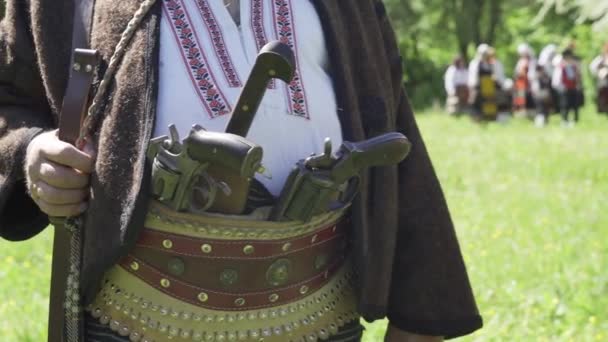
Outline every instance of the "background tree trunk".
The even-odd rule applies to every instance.
[[[502,20],[502,0],[491,0],[489,4],[488,27],[484,41],[492,46],[495,42],[496,30]]]

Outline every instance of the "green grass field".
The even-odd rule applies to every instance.
[[[538,129],[526,120],[515,120],[506,125],[479,126],[466,119],[452,119],[439,114],[419,115],[419,122],[451,208],[470,276],[485,323],[484,329],[460,341],[608,341],[608,166],[608,119],[588,112],[582,115],[582,123],[575,128],[562,128],[556,116],[549,127]],[[49,275],[51,235],[50,229],[31,241],[15,244],[0,241],[0,342],[45,341]],[[386,322],[379,322],[368,326],[365,342],[381,341]]]

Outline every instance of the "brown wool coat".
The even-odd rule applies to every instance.
[[[446,203],[401,83],[402,64],[395,38],[380,0],[312,0],[322,21],[333,66],[332,73],[340,106],[339,114],[345,139],[357,141],[388,131],[401,131],[413,142],[413,149],[407,160],[399,166],[374,169],[365,175],[361,195],[356,199],[353,209],[355,256],[360,279],[360,311],[369,321],[386,316],[402,330],[429,335],[457,336],[479,329],[481,323]],[[10,240],[22,240],[34,236],[47,225],[47,221],[25,192],[23,166],[25,150],[30,140],[41,131],[54,128],[66,85],[70,49],[72,2],[52,0],[8,0],[6,16],[0,27],[0,236]],[[90,300],[104,271],[129,249],[135,239],[144,217],[147,170],[144,153],[154,125],[157,73],[159,8],[158,3],[139,29],[119,69],[104,108],[104,117],[97,134],[98,157],[92,179],[92,197],[85,224],[84,286],[86,298]],[[140,2],[136,0],[97,0],[92,32],[92,44],[107,62],[121,33]]]

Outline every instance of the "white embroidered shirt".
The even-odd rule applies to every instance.
[[[334,89],[328,72],[329,64],[321,23],[313,6],[308,0],[240,0],[240,27],[236,24],[222,0],[162,0],[163,7],[160,40],[159,90],[155,136],[166,135],[170,124],[175,124],[182,138],[186,136],[193,124],[199,124],[209,131],[224,131],[233,108],[261,47],[270,40],[281,40],[291,46],[296,55],[297,67],[295,80],[288,86],[280,81],[271,83],[253,122],[247,138],[263,147],[265,174],[255,176],[275,195],[279,194],[289,173],[297,161],[313,153],[322,153],[325,137],[331,138],[335,149],[342,143],[342,137]]]

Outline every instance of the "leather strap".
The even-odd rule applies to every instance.
[[[98,64],[98,54],[96,50],[90,50],[90,33],[95,0],[74,0],[74,8],[72,38],[72,50],[68,84],[64,98],[60,115],[59,126],[59,137],[63,141],[75,144],[80,132],[80,126],[83,116],[86,112],[90,90],[95,70]]]
[[[136,247],[129,254],[161,272],[175,277],[184,282],[195,286],[212,290],[232,292],[251,292],[264,290],[271,286],[285,285],[301,282],[322,271],[336,260],[347,254],[348,246],[345,236],[341,235],[335,238],[308,248],[272,258],[256,259],[248,259],[202,258],[171,254],[171,252],[141,247]]]
[[[174,298],[187,303],[209,309],[227,311],[240,311],[266,308],[284,304],[304,298],[317,290],[327,283],[333,274],[344,264],[345,256],[338,258],[323,271],[304,281],[284,287],[253,292],[235,293],[216,291],[195,286],[163,273],[131,255],[127,255],[118,263],[121,267],[156,289]]]
[[[325,227],[308,234],[290,239],[257,241],[253,240],[230,240],[202,239],[167,233],[147,228],[141,231],[137,246],[160,250],[177,255],[217,259],[217,258],[243,260],[265,259],[279,257],[289,253],[313,247],[339,237],[343,237],[347,227],[346,221]]]
[[[71,59],[68,84],[59,120],[59,138],[64,141],[75,144],[80,134],[80,125],[87,106],[88,98],[95,70],[97,66],[98,56],[96,51],[88,50],[90,33],[94,4],[95,0],[74,0],[72,47],[73,51]],[[80,248],[73,249],[72,242],[74,236],[64,226],[65,221],[59,218],[50,218],[55,227],[54,234],[52,273],[49,310],[48,337],[48,342],[66,342],[66,325],[65,307],[68,275],[71,263],[69,259],[75,255],[81,259],[81,252]],[[76,334],[69,334],[76,337],[69,339],[83,341],[82,319],[78,319],[76,323],[77,330]],[[77,241],[82,241],[80,235]],[[76,314],[81,315],[82,310]],[[74,234],[81,234],[81,231]]]
[[[98,54],[96,50],[80,49],[75,49],[72,57],[71,74],[67,89],[64,97],[62,110],[59,122],[59,139],[74,145],[76,144],[80,135],[81,126],[87,111],[90,91],[93,81],[95,70],[98,64]]]

